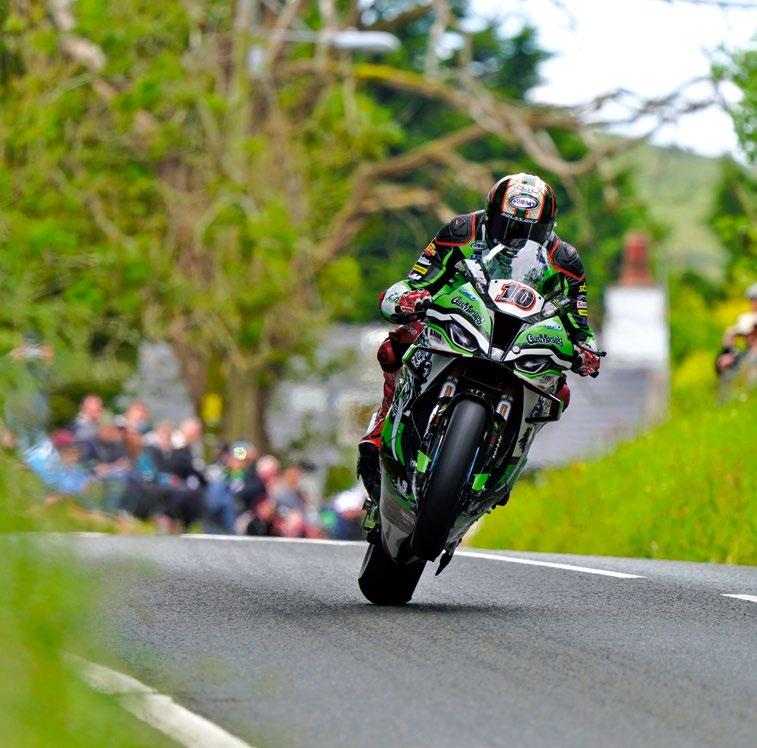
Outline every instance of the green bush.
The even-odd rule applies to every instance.
[[[489,515],[471,542],[478,547],[748,564],[757,564],[757,396],[752,395],[720,407],[693,407],[595,461],[543,472],[517,486],[509,506]]]

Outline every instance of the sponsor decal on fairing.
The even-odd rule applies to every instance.
[[[533,345],[537,344],[542,345],[549,345],[562,346],[564,343],[564,339],[559,336],[553,336],[543,333],[535,335],[527,334],[526,338],[528,343]]]
[[[456,296],[451,299],[451,303],[459,308],[468,316],[480,327],[483,322],[481,315],[474,309],[472,305],[465,301],[460,296]]]

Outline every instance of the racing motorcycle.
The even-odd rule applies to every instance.
[[[440,558],[437,575],[446,567],[467,530],[486,513],[507,502],[510,491],[525,468],[530,445],[543,424],[560,419],[563,405],[555,393],[574,359],[574,347],[561,320],[561,280],[547,258],[547,249],[535,241],[520,240],[509,246],[498,245],[478,258],[459,261],[454,277],[433,296],[426,310],[424,330],[403,357],[394,396],[381,436],[381,491],[378,511],[369,511],[364,524],[369,544],[359,576],[359,585],[366,598],[377,605],[402,605],[410,600],[427,562]]]

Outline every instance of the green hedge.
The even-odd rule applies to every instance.
[[[753,395],[720,407],[702,407],[684,412],[599,459],[537,474],[517,486],[507,507],[488,516],[470,542],[474,546],[537,551],[707,561],[724,563],[757,564],[757,396]]]

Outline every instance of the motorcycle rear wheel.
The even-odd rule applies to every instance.
[[[425,561],[415,561],[402,566],[395,563],[387,554],[380,543],[369,545],[362,566],[358,580],[360,588],[364,596],[375,605],[394,606],[404,605],[411,599],[425,566]]]
[[[411,542],[412,551],[419,558],[432,561],[442,552],[457,512],[459,500],[487,420],[487,412],[482,403],[464,398],[455,404],[422,500]]]

